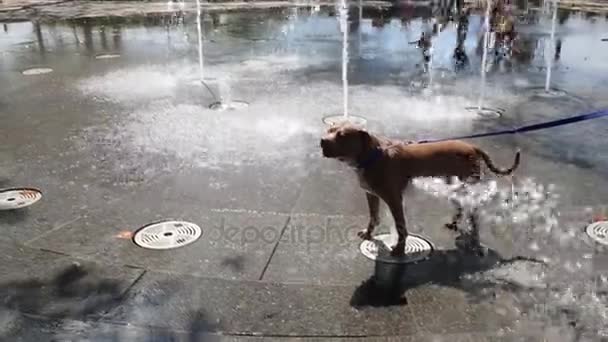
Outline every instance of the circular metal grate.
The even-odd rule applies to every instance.
[[[481,108],[477,106],[470,106],[465,108],[465,109],[469,111],[476,112],[480,117],[487,118],[500,118],[504,113],[504,109],[499,108],[481,107]]]
[[[97,59],[112,59],[121,57],[121,55],[119,54],[101,54],[94,57]]]
[[[234,100],[236,101],[224,102],[220,102],[220,101],[212,103],[209,107],[210,109],[220,111],[233,110],[237,110],[247,108],[250,104],[244,101]]]
[[[171,249],[185,246],[194,242],[202,235],[202,229],[197,225],[189,222],[181,221],[163,221],[146,225],[138,230],[133,237],[134,243],[143,248],[159,250]]]
[[[363,255],[372,260],[388,263],[411,263],[420,261],[428,257],[432,252],[434,248],[430,242],[419,236],[410,234],[406,240],[405,255],[401,257],[394,257],[390,255],[391,247],[396,242],[397,236],[392,234],[381,234],[374,237],[373,240],[368,240],[361,242],[360,249]]]
[[[599,221],[591,224],[586,227],[586,233],[594,240],[599,243],[604,245],[608,245],[608,221]]]
[[[568,95],[565,91],[557,89],[552,88],[547,91],[544,89],[540,89],[534,92],[533,96],[539,97],[542,98],[557,98],[564,97]]]
[[[10,189],[0,190],[0,210],[10,210],[22,208],[32,205],[38,201],[42,198],[42,194],[40,190],[32,188],[14,188]]]
[[[44,67],[40,67],[42,68],[33,68],[27,69],[22,71],[22,74],[28,76],[36,75],[47,74],[53,72],[53,69]]]
[[[366,125],[367,121],[365,118],[359,116],[353,115],[344,116],[344,115],[339,114],[337,115],[330,115],[323,117],[322,122],[330,126],[347,122],[355,125],[364,126]]]

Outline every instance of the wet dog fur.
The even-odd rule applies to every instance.
[[[496,167],[488,154],[473,144],[457,140],[427,143],[416,143],[393,140],[375,136],[360,127],[345,123],[330,126],[320,142],[324,157],[340,160],[356,170],[360,185],[366,192],[370,218],[367,228],[358,233],[359,238],[370,240],[375,229],[379,222],[379,204],[382,199],[387,205],[392,215],[398,235],[397,243],[390,249],[393,256],[402,256],[405,252],[405,242],[408,235],[404,213],[403,198],[404,191],[414,177],[441,177],[449,181],[455,176],[464,184],[478,182],[481,177],[482,160],[490,171],[498,175],[510,175],[520,164],[520,151],[516,153],[513,165],[508,170]],[[479,236],[476,209],[468,214],[471,225],[471,238],[473,244],[479,246]],[[456,207],[456,212],[451,223],[446,224],[447,228],[456,230],[459,222],[463,217],[463,209],[458,203],[452,202]]]

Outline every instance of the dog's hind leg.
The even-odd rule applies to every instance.
[[[481,245],[480,241],[479,228],[479,221],[478,210],[479,209],[475,208],[470,211],[469,215],[468,215],[471,227],[471,232],[469,238],[467,242],[467,248],[469,251],[476,252],[480,256],[484,256],[486,251]]]
[[[461,220],[463,216],[463,209],[459,202],[455,200],[451,200],[451,202],[455,208],[456,212],[453,217],[451,222],[445,224],[444,227],[450,230],[454,231],[458,231],[458,224]]]
[[[480,243],[479,222],[479,209],[475,207],[468,210],[468,217],[470,225],[471,231],[469,237],[468,246],[470,250],[478,252],[479,256],[483,255],[483,251]],[[471,174],[467,180],[467,184],[475,184],[480,182],[481,178],[481,165],[477,164],[472,170]]]
[[[406,225],[406,222],[403,205],[403,198],[401,194],[393,194],[392,196],[383,198],[387,204],[390,210],[393,217],[395,223],[395,227],[397,231],[398,237],[397,243],[392,247],[391,254],[393,256],[403,256],[405,253],[405,246],[408,233]]]
[[[458,223],[462,220],[463,214],[463,208],[460,203],[460,202],[454,199],[449,200],[455,208],[456,212],[453,217],[451,222],[445,224],[444,227],[450,230],[457,231],[458,231]],[[455,182],[453,177],[445,177],[445,180],[446,184],[451,185]],[[463,184],[460,188],[462,189],[464,186]]]
[[[366,196],[368,204],[370,219],[368,225],[366,229],[359,232],[358,235],[361,238],[365,240],[372,240],[372,234],[374,230],[379,223],[379,209],[380,199],[376,195],[366,192]]]

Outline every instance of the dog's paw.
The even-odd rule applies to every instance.
[[[363,231],[359,231],[357,234],[358,237],[364,240],[372,240],[372,238],[371,233],[367,230],[361,230]]]
[[[471,246],[470,251],[470,252],[476,255],[478,257],[483,258],[487,256],[488,256],[489,253],[488,248],[483,246],[479,244],[473,246]]]
[[[393,257],[401,257],[405,256],[405,244],[403,243],[399,243],[392,247],[391,250],[390,255]]]

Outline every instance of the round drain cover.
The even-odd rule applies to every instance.
[[[499,108],[481,107],[475,106],[472,106],[464,108],[469,111],[476,112],[480,117],[487,118],[499,118],[503,115],[504,111],[504,110]]]
[[[0,190],[0,210],[9,210],[23,208],[31,205],[37,202],[42,198],[42,194],[40,190],[32,188],[14,188],[10,189]]]
[[[387,263],[411,263],[423,260],[429,256],[433,250],[433,245],[425,239],[416,235],[410,234],[406,240],[405,255],[401,257],[394,257],[390,255],[390,247],[396,243],[397,236],[392,234],[381,234],[374,237],[373,240],[366,240],[361,243],[360,247],[361,253],[370,259]]]
[[[249,105],[250,104],[244,101],[240,101],[236,100],[237,101],[225,102],[220,102],[220,101],[212,103],[209,107],[210,109],[219,111],[234,110],[243,109],[248,107]]]
[[[118,54],[101,54],[94,57],[97,59],[111,59],[118,58],[122,55]]]
[[[353,115],[343,116],[345,115],[329,115],[324,117],[323,117],[322,121],[326,124],[330,126],[347,122],[356,125],[362,126],[366,125],[367,121],[365,118],[359,116]]]
[[[53,69],[49,68],[43,68],[33,68],[27,69],[22,71],[22,74],[28,76],[36,75],[47,74],[53,72]]]
[[[569,95],[565,91],[553,88],[549,89],[548,91],[543,88],[541,89],[536,89],[532,96],[534,96],[542,98],[558,98],[563,97]]]
[[[608,221],[599,221],[591,224],[586,227],[586,233],[594,240],[599,243],[604,245],[608,245]]]
[[[181,221],[161,221],[163,222],[152,223],[141,228],[134,234],[133,239],[134,243],[143,248],[159,250],[171,249],[185,246],[194,242],[202,235],[202,229],[197,225],[189,222]]]

